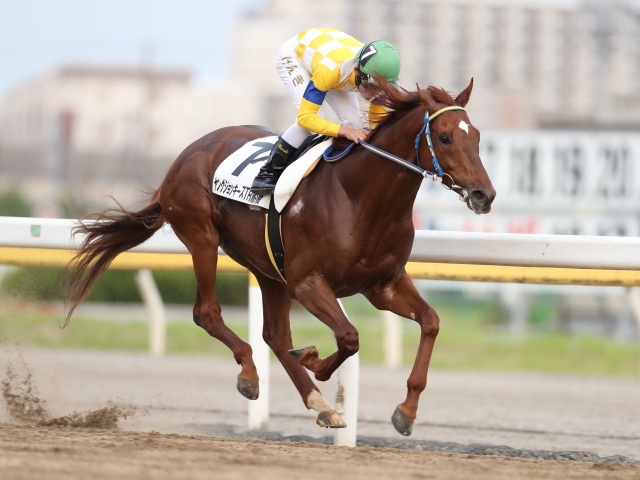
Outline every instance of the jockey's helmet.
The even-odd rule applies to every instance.
[[[401,65],[401,61],[400,56],[397,50],[391,43],[382,40],[378,40],[366,44],[356,53],[357,65],[361,73],[366,77],[358,80],[371,81],[375,83],[373,79],[374,76],[379,76],[383,78],[392,85],[397,86]]]

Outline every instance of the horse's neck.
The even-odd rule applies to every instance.
[[[340,181],[350,198],[357,199],[356,208],[362,209],[361,215],[365,215],[369,212],[380,221],[385,217],[392,218],[410,214],[422,179],[420,175],[393,162],[368,151],[360,147],[356,152],[346,158],[337,173]],[[415,157],[415,137],[419,130],[415,115],[408,114],[393,125],[388,125],[374,140],[375,146],[404,159],[413,161]]]

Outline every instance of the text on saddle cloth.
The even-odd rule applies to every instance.
[[[212,191],[217,195],[235,200],[246,204],[253,205],[268,209],[271,195],[258,195],[251,192],[250,187],[255,177],[268,158],[270,152],[278,137],[274,136],[257,138],[247,143],[224,160],[217,169],[214,175]],[[322,156],[323,151],[329,146],[332,140],[327,140],[312,147],[297,160],[286,168],[279,179],[274,192],[275,209],[279,212],[285,207],[301,180],[313,170]]]
[[[251,205],[257,205],[268,209],[270,196],[257,195],[251,192],[250,188],[254,178],[266,161],[272,148],[278,137],[274,135],[253,140],[247,143],[233,153],[222,162],[216,170],[213,181],[212,191],[217,195]]]

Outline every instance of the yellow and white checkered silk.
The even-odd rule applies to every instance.
[[[356,65],[355,56],[364,44],[354,38],[338,30],[330,28],[313,28],[304,31],[298,35],[297,40],[296,54],[312,77],[306,89],[299,109],[297,123],[301,127],[312,132],[337,137],[340,125],[328,121],[317,115],[328,91],[338,89],[352,92],[355,88],[353,71]],[[372,113],[379,114],[386,112],[383,106],[371,104],[369,109],[370,117]]]

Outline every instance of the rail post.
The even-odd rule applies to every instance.
[[[507,328],[511,334],[522,335],[528,331],[529,298],[523,291],[521,284],[503,284],[500,288],[500,300],[508,315],[508,323]]]
[[[341,416],[347,425],[347,427],[342,429],[336,429],[334,433],[334,445],[339,446],[343,446],[356,447],[357,438],[358,403],[359,385],[359,352],[345,360],[338,370],[336,402],[336,410]],[[338,299],[339,304],[346,316],[347,316],[341,301]]]
[[[151,270],[147,269],[139,269],[136,274],[136,282],[142,298],[149,313],[149,345],[150,353],[155,356],[161,356],[165,354],[166,350],[166,315],[163,301],[153,278]]]
[[[253,359],[256,366],[259,379],[259,398],[253,401],[249,401],[248,412],[248,427],[251,429],[267,429],[269,418],[269,375],[270,371],[269,360],[269,346],[264,342],[262,334],[263,322],[263,308],[261,291],[256,278],[253,274],[249,273],[249,330],[248,334],[249,338],[249,343],[252,347]]]
[[[638,329],[639,334],[640,336],[640,287],[627,287],[626,292],[627,300]],[[639,365],[639,373],[640,371],[640,363]]]
[[[384,363],[386,367],[393,368],[397,368],[401,366],[402,358],[402,330],[403,332],[402,318],[392,312],[384,310],[385,311],[381,311],[383,323],[384,349]]]

